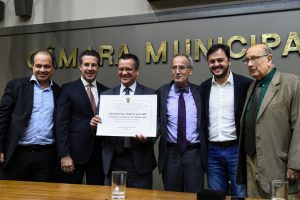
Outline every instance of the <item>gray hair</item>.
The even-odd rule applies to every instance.
[[[186,54],[176,54],[173,58],[173,59],[179,56],[182,56],[186,58],[188,62],[189,67],[192,69],[193,69],[193,60],[191,56]]]

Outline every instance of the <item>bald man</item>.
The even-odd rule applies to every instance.
[[[300,86],[298,77],[294,75],[280,72],[274,66],[272,60],[272,50],[267,46],[263,44],[259,44],[251,47],[247,50],[244,62],[248,69],[249,75],[255,79],[250,86],[247,93],[246,100],[241,120],[241,132],[239,152],[238,170],[237,179],[238,183],[247,183],[247,191],[249,197],[270,198],[270,181],[279,179],[283,180],[287,179],[289,182],[289,192],[294,193],[300,191],[299,177],[300,171],[300,119],[299,115],[300,111]]]

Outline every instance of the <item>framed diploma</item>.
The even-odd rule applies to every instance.
[[[97,136],[112,136],[133,137],[141,134],[146,137],[156,137],[157,117],[157,95],[101,95],[100,97],[99,116],[101,117],[102,123],[98,124],[97,131]]]

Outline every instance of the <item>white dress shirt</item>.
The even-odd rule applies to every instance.
[[[96,80],[95,80],[90,84],[92,84],[91,90],[95,100],[96,105],[98,105],[99,98],[97,88]],[[87,91],[88,87],[88,86],[90,83],[88,83],[85,79],[81,77],[81,79],[86,91]]]
[[[136,80],[131,86],[128,87],[131,89],[129,93],[129,95],[134,95],[137,83],[136,84]],[[124,90],[126,87],[121,83],[120,91],[120,95],[125,95],[125,91]]]
[[[237,140],[235,123],[234,108],[234,87],[233,76],[230,70],[229,76],[225,83],[221,85],[216,82],[214,76],[212,79],[212,85],[210,94],[209,105],[209,123],[208,127],[209,135],[209,141],[216,142],[220,142],[232,140]]]

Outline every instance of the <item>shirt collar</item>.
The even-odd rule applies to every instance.
[[[231,70],[229,70],[229,75],[227,79],[222,85],[233,85],[233,76]],[[221,85],[215,81],[215,77],[213,75],[212,80],[212,85]]]
[[[270,83],[276,71],[276,68],[273,68],[264,78],[259,81],[257,81],[257,85],[258,83],[260,87],[262,85],[268,84]]]
[[[181,88],[179,88],[175,85],[177,84],[174,84],[175,92],[178,93],[179,93],[181,89],[182,89],[183,89],[186,94],[187,93],[189,92],[189,84],[187,83],[184,88],[179,89]]]
[[[81,75],[81,80],[84,86],[85,87],[86,87],[90,84],[94,87],[96,87],[96,80],[95,80],[91,83],[87,82]]]
[[[33,74],[30,79],[30,82],[34,82],[36,84],[40,87],[42,88],[35,75]],[[46,88],[50,87],[50,89],[53,84],[52,80],[50,78],[50,85]]]
[[[128,87],[132,90],[131,91],[135,92],[136,86],[137,85],[136,81],[130,86]],[[127,86],[124,86],[121,82],[120,92],[122,93],[126,87]]]

